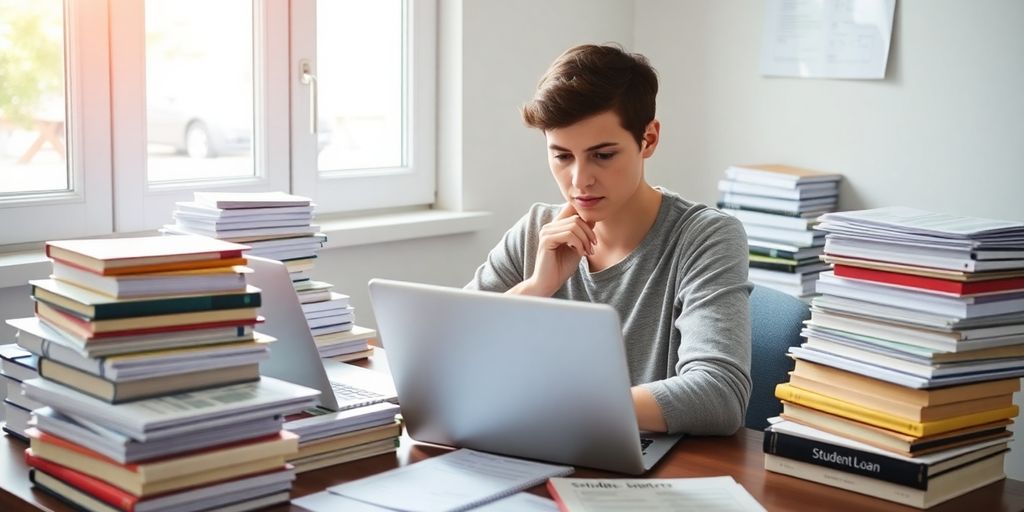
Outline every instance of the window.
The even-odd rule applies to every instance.
[[[85,0],[80,2],[0,0],[0,106],[0,226],[0,244],[108,233],[112,230],[110,180],[109,83],[107,77],[106,41],[102,39],[107,27],[105,2]]]
[[[430,204],[434,199],[434,98],[436,10],[435,1],[389,0],[218,0],[137,0],[113,2],[109,0],[0,0],[0,121],[0,221],[18,226],[0,234],[0,244],[153,229],[170,221],[174,202],[190,199],[195,190],[265,191],[282,190],[314,197],[320,213]],[[27,68],[46,80],[19,80],[11,70]]]

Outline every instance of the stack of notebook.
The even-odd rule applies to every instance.
[[[906,208],[894,207],[823,215],[819,228],[828,233],[824,259],[832,263],[835,271],[823,274],[817,286],[821,295],[812,300],[812,315],[803,333],[807,341],[789,352],[797,361],[789,383],[779,385],[775,395],[784,401],[784,420],[769,427],[765,442],[766,468],[918,507],[926,508],[1004,478],[1003,465],[1011,434],[1007,429],[1019,412],[1012,400],[1024,371],[1024,223],[951,216]]]
[[[340,411],[331,411],[320,408],[310,409],[288,417],[284,428],[300,436],[298,453],[288,460],[295,468],[295,472],[302,472],[392,452],[398,448],[402,421],[396,418],[400,407],[390,403],[379,403]]]
[[[726,178],[719,181],[720,198],[718,205],[723,211],[738,218],[742,222],[747,233],[750,253],[750,280],[757,284],[776,289],[799,298],[808,298],[814,294],[814,282],[820,272],[829,268],[819,260],[824,243],[824,233],[814,228],[819,216],[836,209],[838,201],[840,175],[825,173],[780,165],[752,165],[748,166],[732,166],[725,171]]]
[[[175,224],[163,226],[162,232],[173,234],[196,234],[248,245],[251,249],[247,254],[282,261],[288,269],[311,332],[323,356],[345,361],[366,357],[371,350],[367,342],[376,335],[375,331],[357,327],[354,323],[354,311],[347,295],[332,291],[333,284],[311,279],[318,252],[327,239],[312,222],[315,208],[309,198],[277,192],[263,193],[226,193],[196,192],[193,201],[177,203],[173,216]]]
[[[47,242],[46,253],[53,261],[53,279],[30,281],[37,316],[8,321],[18,330],[18,345],[38,356],[40,377],[22,382],[23,394],[43,407],[33,411],[36,426],[25,431],[31,445],[26,454],[35,486],[89,510],[195,510],[231,506],[233,510],[249,510],[287,501],[294,471],[284,462],[297,451],[298,437],[282,429],[283,415],[314,405],[318,391],[259,376],[259,362],[267,358],[269,338],[254,332],[260,291],[245,284],[244,246],[199,236]]]
[[[14,437],[27,442],[28,438],[26,432],[28,428],[31,411],[43,405],[23,396],[20,391],[21,382],[37,377],[38,357],[14,344],[0,345],[0,384],[5,392],[4,397],[4,422],[3,430]]]

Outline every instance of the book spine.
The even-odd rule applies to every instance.
[[[790,273],[795,273],[798,266],[778,263],[774,263],[755,261],[750,261],[749,264],[750,268],[755,268],[785,272]]]
[[[145,301],[114,302],[103,304],[95,304],[94,320],[99,320],[170,314],[257,307],[261,306],[261,298],[259,293],[246,293],[239,295],[207,295],[174,299]]]
[[[926,490],[928,482],[928,465],[908,462],[881,455],[773,431],[768,428],[765,432],[763,447],[764,452],[794,460],[886,481],[919,489]]]
[[[917,508],[924,508],[925,499],[924,491],[847,473],[833,469],[820,467],[765,453],[765,470],[794,477],[902,504]]]
[[[913,436],[920,437],[924,435],[924,428],[922,424],[842,401],[828,396],[799,389],[784,383],[777,386],[775,394],[777,398],[828,413]]]
[[[773,257],[795,260],[796,253],[788,251],[753,246],[749,246],[749,253]]]
[[[836,276],[867,281],[905,286],[914,288],[959,294],[963,295],[965,291],[962,283],[913,275],[859,268],[840,264],[835,264],[833,269]]]

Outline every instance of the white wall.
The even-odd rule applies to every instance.
[[[737,0],[635,0],[635,49],[649,57],[660,73],[659,116],[663,124],[663,139],[648,171],[684,195],[705,202],[715,201],[715,184],[726,166],[736,163],[783,163],[843,173],[840,206],[846,210],[899,204],[958,214],[1024,220],[1024,38],[1019,30],[1024,19],[1024,2],[1013,0],[958,1],[954,0],[898,1],[886,80],[878,81],[761,78],[759,71],[763,3]],[[1012,478],[1024,479],[1024,439],[1017,439],[1009,456],[1006,470]]]

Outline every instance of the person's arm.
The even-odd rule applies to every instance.
[[[749,309],[750,285],[747,281],[748,256],[745,231],[736,219],[719,214],[710,216],[693,230],[693,251],[683,260],[677,298],[681,311],[673,323],[680,334],[679,359],[673,377],[642,385],[647,394],[634,391],[634,401],[641,424],[654,430],[661,430],[657,421],[649,421],[652,413],[648,394],[660,410],[667,431],[701,435],[731,435],[742,426],[751,388],[750,370],[751,348]]]
[[[633,386],[631,391],[635,412],[637,417],[640,430],[651,432],[666,432],[668,428],[660,407],[650,390],[643,386]]]

